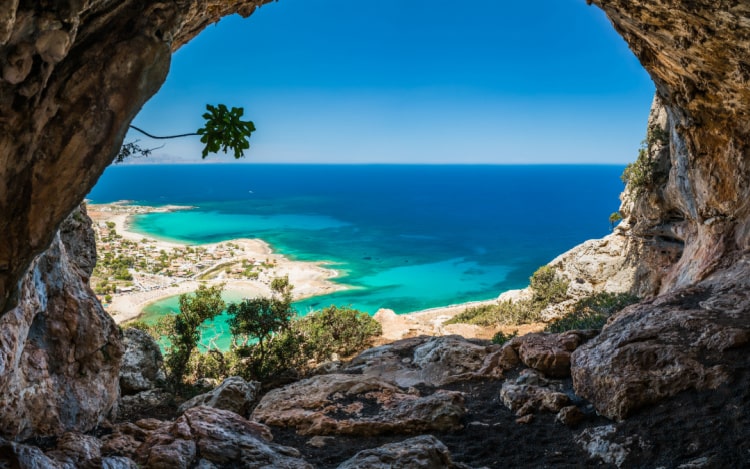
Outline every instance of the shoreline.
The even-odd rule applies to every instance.
[[[188,248],[200,248],[208,252],[229,253],[219,257],[214,256],[209,265],[202,266],[202,270],[194,274],[181,276],[153,274],[130,268],[134,286],[132,290],[113,294],[111,303],[105,305],[105,309],[119,324],[141,317],[144,307],[169,297],[194,291],[202,283],[210,286],[225,283],[224,291],[250,296],[271,295],[270,284],[272,278],[287,276],[294,287],[293,293],[295,301],[351,288],[330,280],[339,276],[339,272],[324,266],[325,262],[309,262],[292,260],[281,254],[275,253],[268,243],[260,239],[234,239],[218,243],[196,244],[180,243],[136,232],[131,229],[131,219],[135,214],[162,213],[178,210],[188,210],[194,207],[169,205],[158,207],[130,205],[127,200],[106,204],[87,204],[87,209],[97,233],[97,250],[108,222],[113,224],[113,230],[121,239],[134,243],[143,243],[152,252],[166,252],[170,253]],[[222,267],[251,262],[264,265],[256,279],[226,278]],[[209,279],[198,278],[218,270],[217,278]],[[184,264],[188,263],[183,259],[179,259]]]
[[[169,205],[159,206],[130,205],[131,201],[119,201],[106,204],[86,204],[100,239],[102,227],[109,222],[114,224],[114,231],[124,239],[133,242],[148,242],[154,250],[173,251],[190,247],[214,250],[227,245],[237,246],[241,254],[224,257],[201,272],[219,269],[222,265],[235,264],[244,260],[262,258],[273,264],[273,268],[258,280],[220,278],[199,280],[200,272],[192,277],[180,277],[151,274],[132,269],[135,284],[143,286],[138,290],[112,294],[112,303],[106,304],[105,309],[119,324],[138,319],[149,305],[170,297],[195,291],[201,283],[210,286],[224,283],[224,291],[249,297],[270,295],[270,278],[287,275],[294,286],[294,300],[300,300],[346,290],[352,287],[333,282],[340,274],[337,270],[326,267],[326,261],[312,262],[291,260],[282,254],[274,252],[270,244],[261,239],[233,239],[218,243],[196,244],[184,243],[137,232],[132,229],[132,217],[139,214],[168,212],[180,210],[191,210],[192,206]],[[442,325],[468,308],[498,302],[496,298],[459,303],[413,311],[397,315],[392,310],[381,309],[373,316],[383,325],[383,338],[394,340],[420,334],[435,335],[459,334],[467,337],[490,338],[496,331],[482,327],[463,324]]]

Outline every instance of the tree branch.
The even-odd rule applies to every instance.
[[[188,133],[176,135],[166,136],[156,136],[149,133],[131,124],[129,127],[153,139],[171,139],[184,137],[189,136],[193,136],[200,135],[197,133]]]

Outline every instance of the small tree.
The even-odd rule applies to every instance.
[[[273,279],[271,285],[273,297],[261,297],[243,300],[239,303],[230,304],[227,310],[230,315],[229,323],[231,332],[234,337],[236,350],[239,355],[252,355],[251,367],[254,374],[261,375],[260,371],[268,355],[268,343],[275,334],[287,330],[292,319],[296,315],[296,311],[291,307],[292,299],[291,291],[293,287],[287,277]]]
[[[339,307],[332,305],[327,308],[312,313],[296,321],[293,326],[302,336],[304,340],[304,353],[307,358],[319,362],[330,359],[331,355],[335,353],[344,357],[357,353],[371,344],[372,338],[382,334],[382,328],[381,324],[365,313],[349,307]]]
[[[204,321],[214,318],[224,310],[225,304],[221,297],[223,285],[208,287],[201,285],[192,295],[188,294],[180,295],[179,300],[180,313],[168,316],[160,323],[161,334],[167,337],[169,344],[167,355],[165,362],[169,373],[168,380],[173,387],[180,387],[183,383],[192,351],[196,348],[200,337],[199,327]]]

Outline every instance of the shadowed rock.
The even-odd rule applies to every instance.
[[[468,469],[465,465],[454,463],[447,447],[435,437],[430,435],[416,437],[400,442],[388,444],[380,447],[361,451],[351,458],[339,465],[337,469]]]
[[[123,344],[125,348],[120,371],[120,387],[122,395],[129,395],[156,388],[164,385],[166,380],[161,352],[157,343],[149,334],[138,329],[128,328],[123,331]]]
[[[182,404],[178,409],[178,412],[182,413],[187,409],[198,406],[206,406],[231,411],[246,417],[257,399],[260,389],[260,382],[248,382],[238,376],[234,376],[226,379],[212,391],[196,396]]]
[[[135,456],[136,461],[150,468],[164,468],[217,467],[247,468],[270,467],[285,469],[313,469],[310,465],[300,458],[300,454],[296,449],[271,443],[271,432],[263,425],[249,421],[233,412],[205,407],[195,407],[188,410],[174,422],[165,424],[153,431],[138,449]]]

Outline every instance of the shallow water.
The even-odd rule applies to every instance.
[[[122,166],[109,168],[89,197],[99,203],[125,199],[150,205],[179,204],[195,206],[192,210],[142,215],[135,220],[133,229],[155,236],[191,243],[217,242],[242,237],[265,239],[277,251],[298,260],[327,261],[342,274],[336,281],[350,285],[353,289],[298,302],[300,311],[336,304],[353,306],[371,314],[382,306],[403,313],[437,306],[491,298],[508,289],[524,287],[535,269],[580,242],[609,233],[608,216],[619,207],[621,166],[452,166],[208,165]],[[177,300],[166,300],[148,307],[149,318],[172,310]]]

